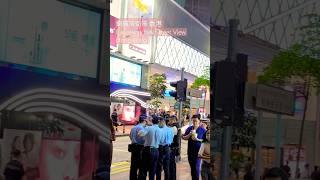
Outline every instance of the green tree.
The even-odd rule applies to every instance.
[[[153,108],[160,108],[162,103],[160,99],[163,99],[164,97],[164,93],[166,89],[166,84],[165,86],[166,80],[166,75],[164,74],[159,74],[157,73],[150,76],[149,81],[149,87],[148,89],[151,95],[151,99],[150,104]]]
[[[302,42],[298,43],[287,49],[281,51],[273,57],[272,61],[269,65],[264,71],[262,75],[258,77],[258,82],[260,83],[278,86],[291,86],[296,92],[298,94],[304,97],[305,102],[303,115],[300,128],[299,143],[299,149],[297,155],[297,167],[299,166],[300,152],[302,145],[304,126],[306,118],[306,112],[308,108],[308,103],[310,95],[311,95],[312,89],[316,89],[319,94],[320,80],[320,60],[319,56],[320,50],[320,43],[319,30],[320,26],[319,19],[320,21],[319,15],[312,14],[307,16],[306,15],[307,20],[305,25],[300,28],[302,33]]]
[[[210,66],[206,66],[202,75],[196,78],[194,82],[191,86],[191,88],[196,89],[197,89],[202,86],[204,86],[208,88],[210,87]]]

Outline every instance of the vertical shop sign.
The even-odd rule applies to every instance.
[[[115,17],[110,15],[110,45],[111,47],[115,47],[117,46],[116,37],[116,23],[118,19]]]

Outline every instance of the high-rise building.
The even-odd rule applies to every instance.
[[[209,25],[210,21],[210,0],[175,0],[178,4],[184,8],[195,17],[203,23],[207,25]]]

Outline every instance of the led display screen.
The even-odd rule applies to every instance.
[[[124,106],[122,118],[122,120],[129,122],[131,122],[135,121],[135,106]]]
[[[0,14],[5,18],[0,19],[0,41],[2,36],[7,37],[5,46],[0,45],[2,51],[0,51],[0,61],[31,67],[34,69],[43,69],[51,71],[78,75],[81,76],[96,78],[98,65],[100,36],[101,18],[101,13],[96,12],[58,1],[46,0],[39,1],[32,3],[28,1],[11,0],[8,6],[7,14]],[[37,3],[37,10],[35,11],[33,5]]]
[[[141,65],[140,65],[133,63],[114,57],[110,56],[110,80],[114,82],[131,85],[138,86],[140,86],[142,72],[142,68]]]

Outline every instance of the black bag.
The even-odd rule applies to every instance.
[[[134,145],[133,144],[129,144],[128,146],[128,150],[129,152],[133,152],[134,148]]]
[[[172,147],[171,150],[175,156],[179,156],[180,154],[180,149],[177,147]]]

